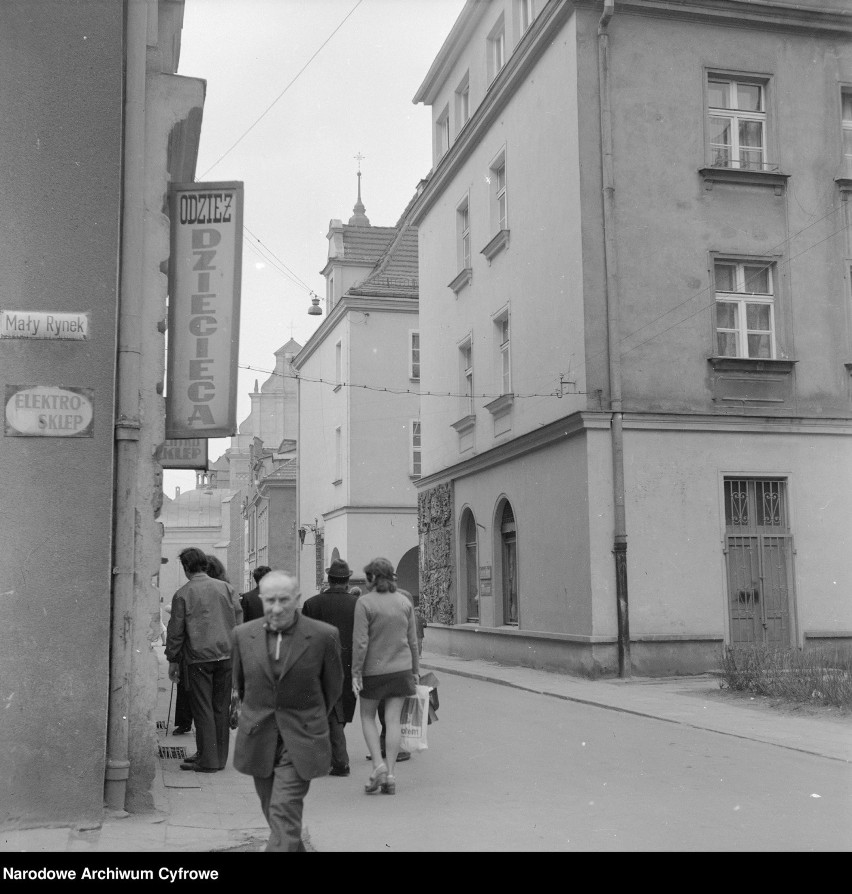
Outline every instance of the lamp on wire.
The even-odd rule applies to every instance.
[[[312,298],[311,305],[307,311],[309,315],[322,315],[322,310],[319,305],[320,305],[320,299],[315,293],[311,292]]]

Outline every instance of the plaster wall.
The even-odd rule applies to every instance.
[[[725,526],[722,482],[725,476],[782,476],[788,480],[788,507],[795,554],[793,562],[798,645],[808,631],[852,632],[852,553],[847,511],[852,494],[852,478],[842,470],[852,467],[852,445],[847,434],[744,433],[631,430],[626,435],[626,476],[629,552],[630,634],[717,634],[729,639],[726,569],[722,548]]]
[[[577,138],[578,112],[575,39],[571,20],[541,56],[533,72],[521,84],[419,223],[422,354],[422,388],[457,395],[463,387],[459,346],[469,338],[473,347],[475,429],[471,446],[450,426],[467,412],[466,401],[458,397],[423,400],[425,476],[587,406],[583,317],[583,262],[580,216],[580,163]],[[513,402],[508,429],[498,425],[485,405],[501,394],[499,330],[494,317],[509,307]],[[503,150],[506,161],[508,245],[488,261],[481,251],[497,232],[492,222],[493,162]],[[460,271],[457,210],[464,200],[469,201],[472,263],[472,280],[455,294],[447,285]],[[555,147],[542,153],[539,146]]]
[[[0,267],[0,288],[4,309],[90,313],[90,338],[86,341],[4,339],[0,346],[4,384],[63,385],[91,388],[94,394],[94,433],[92,438],[2,437],[0,444],[5,523],[0,528],[0,692],[5,708],[0,729],[0,828],[99,817],[102,809],[108,690],[112,517],[113,418],[122,147],[122,7],[107,0],[70,4],[48,0],[36,9],[28,2],[0,4],[0,163],[4,172],[4,211],[0,223],[4,260]]]
[[[792,397],[782,407],[760,406],[760,413],[849,415],[845,361],[852,346],[842,296],[845,292],[840,206],[834,179],[840,170],[839,103],[840,83],[852,80],[852,43],[838,38],[722,26],[617,13],[610,24],[615,207],[625,408],[667,411],[715,411],[707,358],[715,353],[712,252],[775,260],[777,358],[797,360]],[[750,74],[767,79],[766,159],[790,177],[778,196],[772,186],[717,182],[708,190],[698,170],[708,163],[705,84],[709,70]],[[586,20],[589,70],[595,54],[595,23]],[[590,153],[596,150],[598,136],[590,129],[585,131]]]
[[[503,500],[509,499],[515,518],[517,541],[517,564],[520,630],[592,636],[592,582],[589,554],[591,535],[586,437],[581,435],[555,443],[478,473],[454,480],[456,539],[457,618],[466,618],[465,554],[460,527],[465,507],[471,510],[477,523],[479,566],[491,566],[491,596],[480,588],[480,627],[503,626],[502,588],[503,584],[500,532]]]

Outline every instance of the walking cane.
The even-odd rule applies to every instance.
[[[169,718],[171,713],[172,700],[174,696],[175,684],[173,680],[172,682],[170,698],[169,707],[167,713],[165,729],[166,731],[166,735],[168,735]]]

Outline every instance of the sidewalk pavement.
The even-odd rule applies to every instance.
[[[187,755],[194,753],[194,735],[171,736],[172,721],[161,733],[159,769],[152,787],[155,811],[136,815],[107,811],[101,824],[0,832],[0,852],[262,852],[269,833],[251,779],[230,767],[213,775],[179,771],[180,760],[167,750],[184,748]],[[852,724],[848,720],[790,716],[749,706],[747,701],[726,702],[705,697],[708,691],[719,686],[714,676],[588,680],[552,672],[439,655],[424,649],[421,670],[468,677],[566,700],[674,723],[846,762],[852,761]],[[333,806],[328,780],[315,780],[306,802],[303,832],[308,850],[323,851],[323,812]],[[375,850],[375,834],[368,822],[346,829],[348,850]],[[166,718],[171,690],[162,653],[160,657],[158,717]],[[404,850],[412,830],[401,822],[393,849]],[[352,751],[363,748],[359,729],[353,728]],[[328,849],[339,849],[340,842],[330,843]]]

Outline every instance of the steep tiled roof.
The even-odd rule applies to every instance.
[[[396,233],[396,228],[392,227],[356,226],[344,225],[343,230],[344,253],[342,258],[347,261],[363,261],[376,263],[383,254]]]
[[[417,299],[419,294],[418,279],[418,247],[417,228],[404,223],[398,231],[395,227],[396,236],[365,281],[350,289],[348,294],[355,296],[370,296],[397,297]]]

